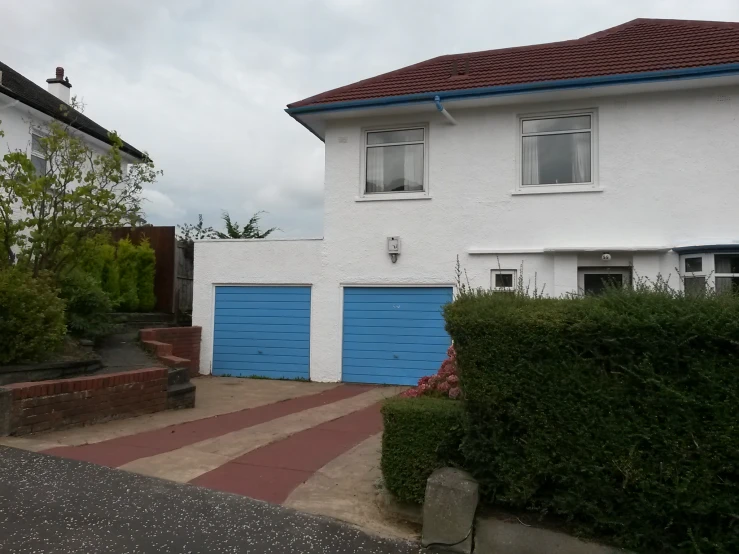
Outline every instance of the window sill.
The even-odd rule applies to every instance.
[[[429,200],[433,197],[425,194],[379,194],[375,195],[371,195],[358,197],[354,197],[356,202],[390,201],[399,200]]]
[[[552,194],[586,193],[600,192],[604,192],[605,189],[596,185],[532,185],[510,191],[512,196],[523,195]]]

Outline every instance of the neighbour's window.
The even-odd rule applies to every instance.
[[[406,192],[421,192],[425,190],[424,179],[426,132],[425,128],[410,128],[404,129],[366,132],[366,171],[365,190],[366,194]]]
[[[521,182],[523,186],[578,184],[593,184],[593,125],[594,113],[587,113],[536,118],[521,118],[521,142],[522,178]]]
[[[516,275],[516,270],[510,270],[494,269],[492,272],[491,284],[494,291],[502,291],[513,292],[515,289],[517,284]]]
[[[47,168],[47,163],[45,149],[41,143],[40,136],[32,134],[31,149],[31,161],[36,171],[37,175],[41,176],[46,174]]]
[[[739,293],[739,254],[714,254],[715,270],[715,288],[717,293]]]
[[[685,277],[683,278],[684,290],[685,294],[690,295],[696,295],[704,293],[706,290],[707,279],[706,275],[701,275],[703,272],[703,256],[698,256],[696,257],[689,257],[685,258],[684,263]]]

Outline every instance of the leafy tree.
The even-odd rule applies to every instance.
[[[278,228],[273,227],[265,231],[260,230],[258,224],[263,211],[259,211],[253,215],[245,226],[241,229],[236,221],[232,221],[228,212],[224,210],[222,217],[225,224],[225,232],[215,232],[216,237],[220,239],[262,239],[268,236]]]
[[[136,225],[144,222],[141,206],[142,185],[153,183],[161,172],[156,170],[152,161],[148,159],[141,163],[124,166],[121,154],[122,140],[114,133],[109,134],[112,145],[102,154],[92,149],[72,126],[53,121],[38,131],[38,145],[34,148],[41,152],[46,161],[45,170],[39,173],[24,151],[11,151],[0,160],[0,245],[3,249],[0,260],[12,260],[16,250],[19,263],[29,268],[34,276],[46,270],[58,276],[64,271],[74,267],[87,240],[108,229],[124,225]]]
[[[177,225],[178,231],[178,239],[190,244],[195,240],[215,238],[215,232],[212,227],[204,227],[203,218],[202,214],[198,214],[198,224],[193,224],[185,223],[181,225]]]

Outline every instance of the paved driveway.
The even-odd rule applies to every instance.
[[[408,542],[379,539],[332,520],[320,518],[245,497],[157,479],[87,463],[0,446],[0,552],[68,553],[81,552],[92,554],[100,552],[131,553],[312,553],[401,554],[418,552],[418,547]]]
[[[376,504],[376,483],[380,476],[379,463],[382,422],[380,407],[382,399],[400,392],[398,387],[384,387],[220,378],[197,379],[197,407],[192,410],[182,410],[20,438],[9,437],[0,440],[5,445],[178,482],[190,484],[292,507],[310,513],[338,518],[380,535],[404,539],[417,537],[417,529],[385,517]]]

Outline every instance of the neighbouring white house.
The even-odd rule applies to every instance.
[[[77,133],[94,152],[104,153],[110,145],[109,132],[104,128],[71,106],[71,84],[62,67],[57,67],[53,78],[47,79],[47,89],[42,88],[0,61],[0,129],[5,133],[0,142],[0,158],[9,151],[25,151],[39,171],[46,172],[46,163],[38,140],[43,134],[46,126],[52,119],[62,123],[73,133]],[[121,148],[122,163],[127,164],[135,164],[147,159],[147,155],[125,142]]]
[[[675,288],[709,285],[727,291],[739,285],[739,23],[640,19],[571,41],[438,57],[289,104],[287,113],[325,143],[324,238],[300,240],[208,241],[196,243],[193,323],[202,326],[201,371],[218,375],[252,375],[332,381],[409,384],[437,370],[449,344],[440,308],[453,297],[457,256],[471,286],[505,290],[521,282],[550,296],[599,291],[607,278],[623,283],[662,276]]]

